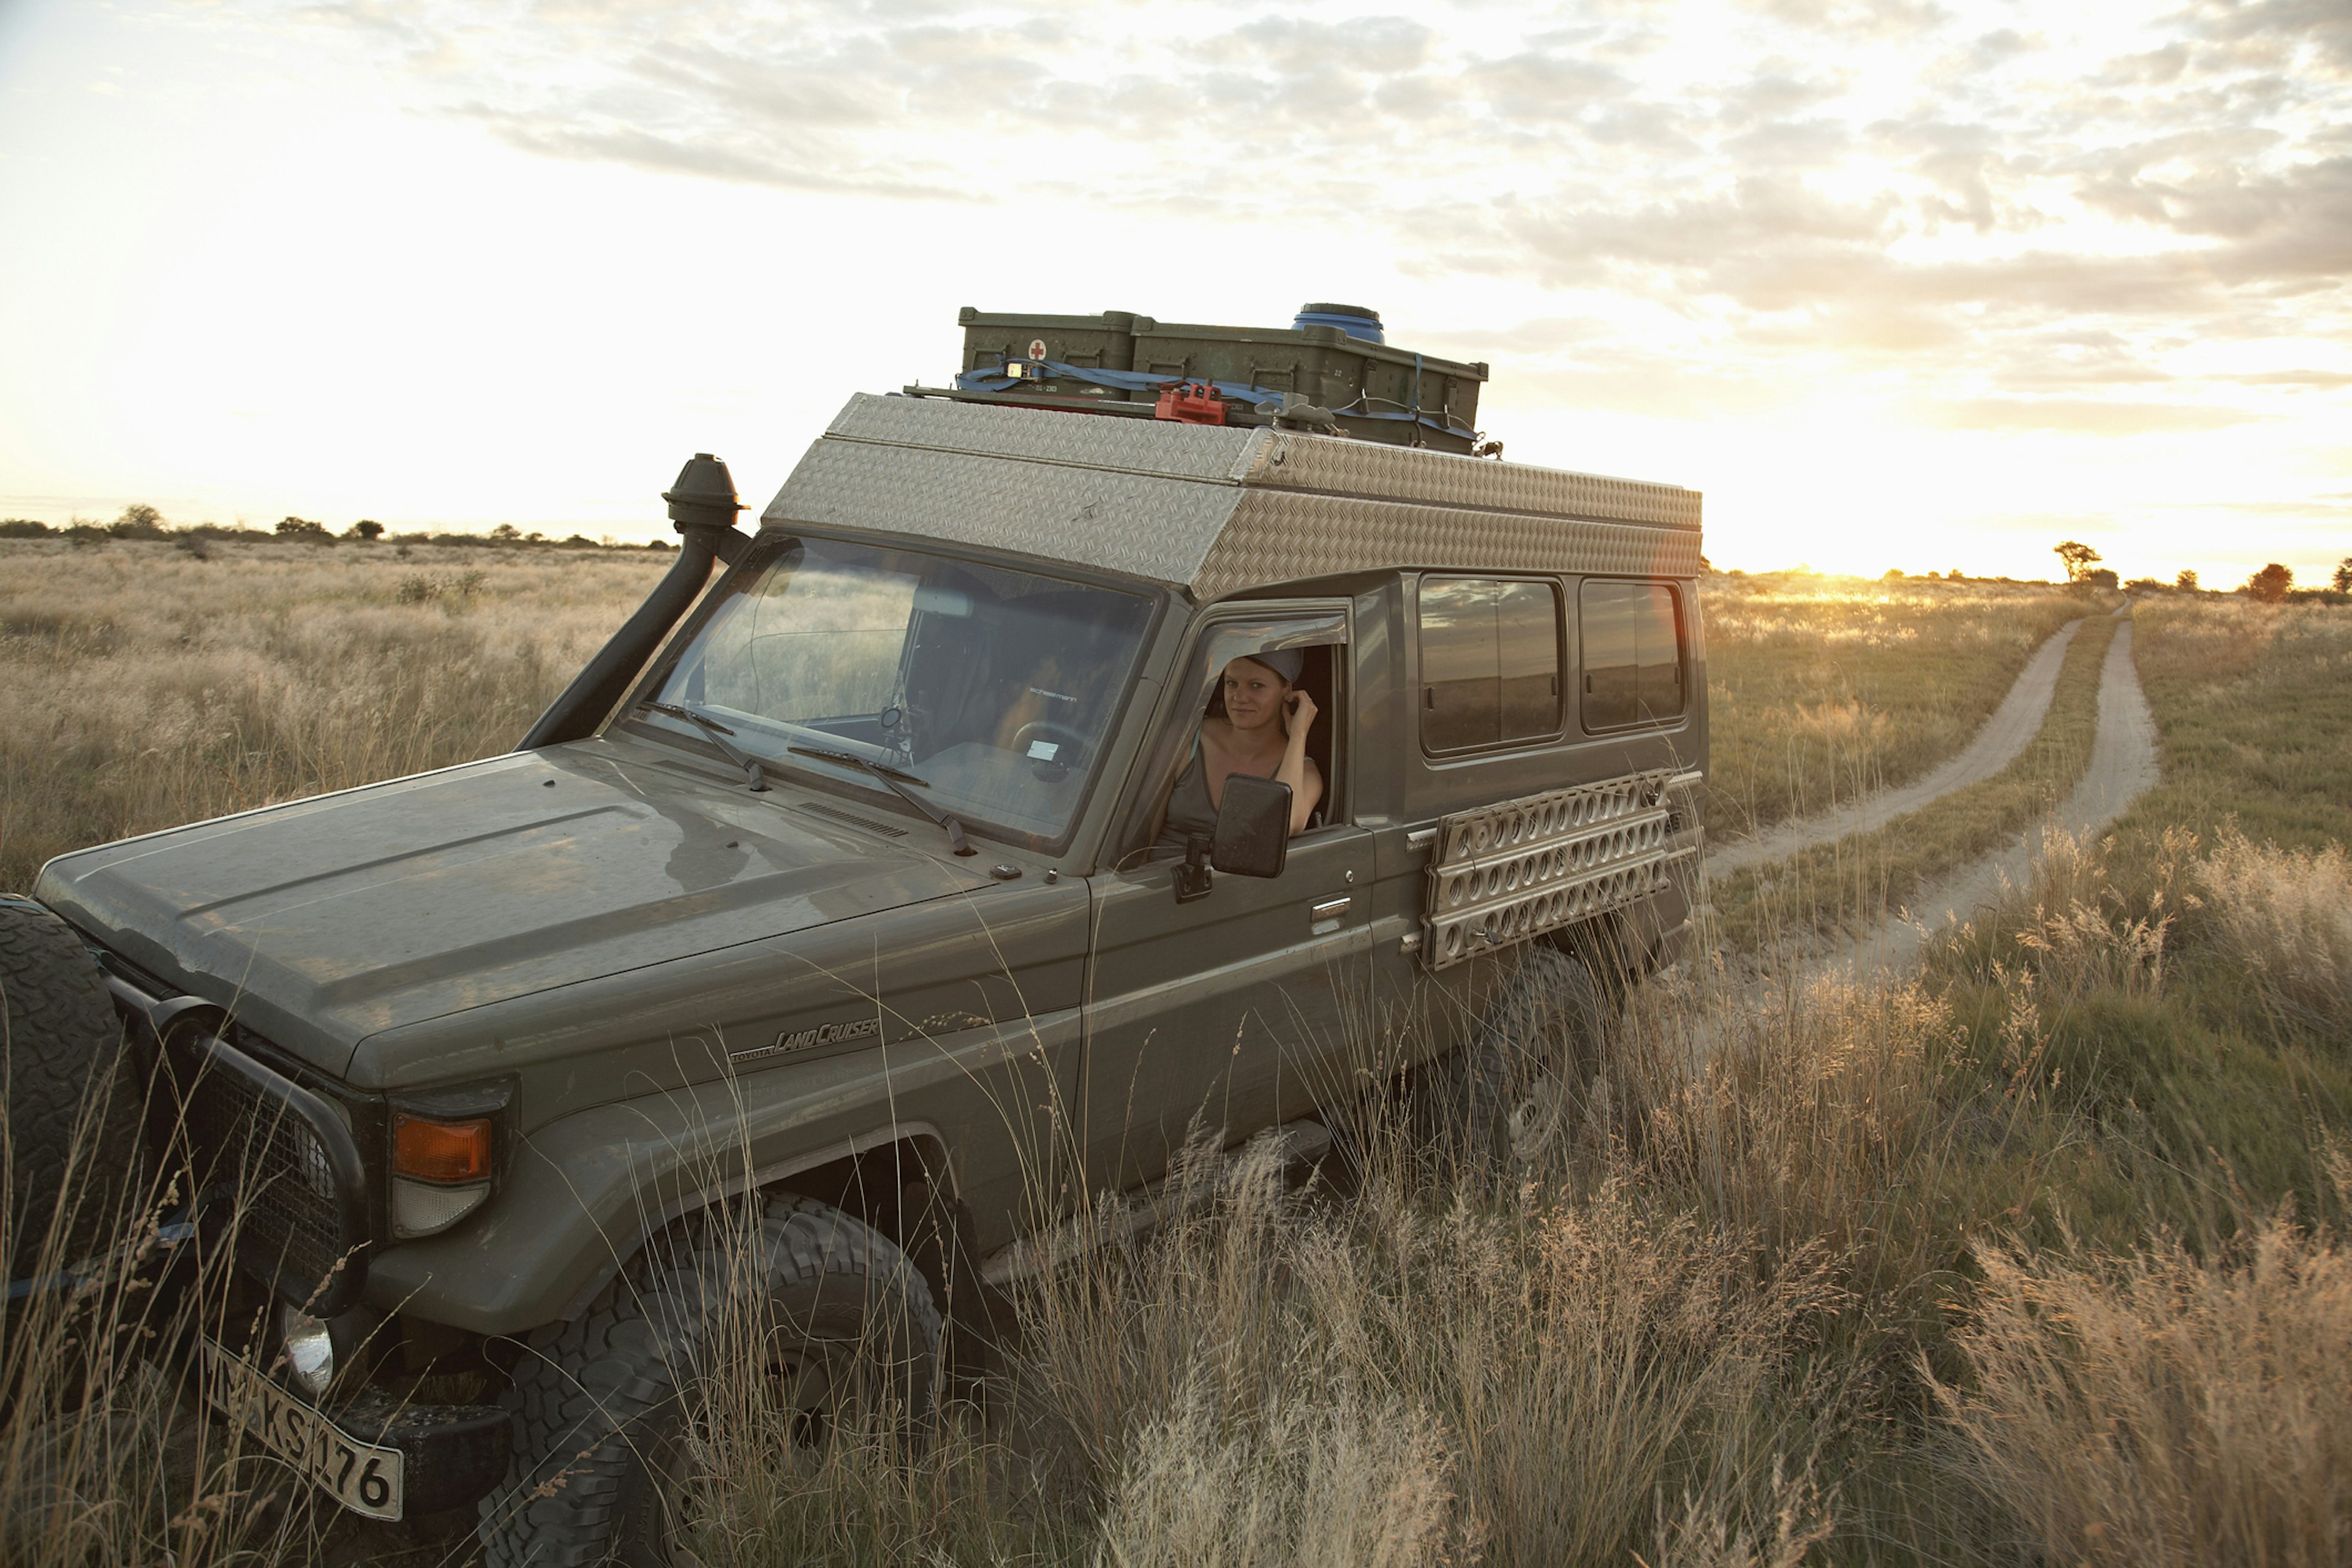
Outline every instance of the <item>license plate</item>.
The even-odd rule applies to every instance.
[[[378,1520],[397,1521],[403,1517],[404,1454],[401,1449],[365,1443],[343,1432],[319,1411],[286,1391],[238,1356],[207,1338],[200,1341],[206,1397],[238,1421],[267,1448],[331,1494],[346,1510]]]

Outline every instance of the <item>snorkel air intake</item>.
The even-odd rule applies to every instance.
[[[743,510],[726,464],[710,454],[698,452],[684,466],[671,489],[662,493],[674,526],[682,538],[678,559],[641,605],[532,726],[515,749],[532,750],[579,739],[593,733],[627,689],[647,659],[707,584],[714,560],[735,561],[751,541],[733,528],[734,517]]]

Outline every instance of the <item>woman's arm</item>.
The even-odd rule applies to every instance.
[[[1292,804],[1289,835],[1294,837],[1305,830],[1322,797],[1324,784],[1318,766],[1305,752],[1308,732],[1319,710],[1305,690],[1293,690],[1286,703],[1287,742],[1284,758],[1275,777],[1291,787]]]

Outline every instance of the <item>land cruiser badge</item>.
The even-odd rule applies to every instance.
[[[879,1037],[881,1021],[877,1017],[829,1023],[804,1029],[784,1032],[772,1044],[730,1052],[730,1060],[740,1062],[845,1042]]]

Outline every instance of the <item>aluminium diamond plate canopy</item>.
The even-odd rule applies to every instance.
[[[1699,572],[1701,494],[1675,487],[1275,429],[1239,429],[895,396],[856,395],[811,447],[761,516],[764,531],[808,527],[893,542],[950,543],[1092,567],[1180,587],[1202,602],[1259,587],[1369,570],[1412,568],[1693,576]]]

